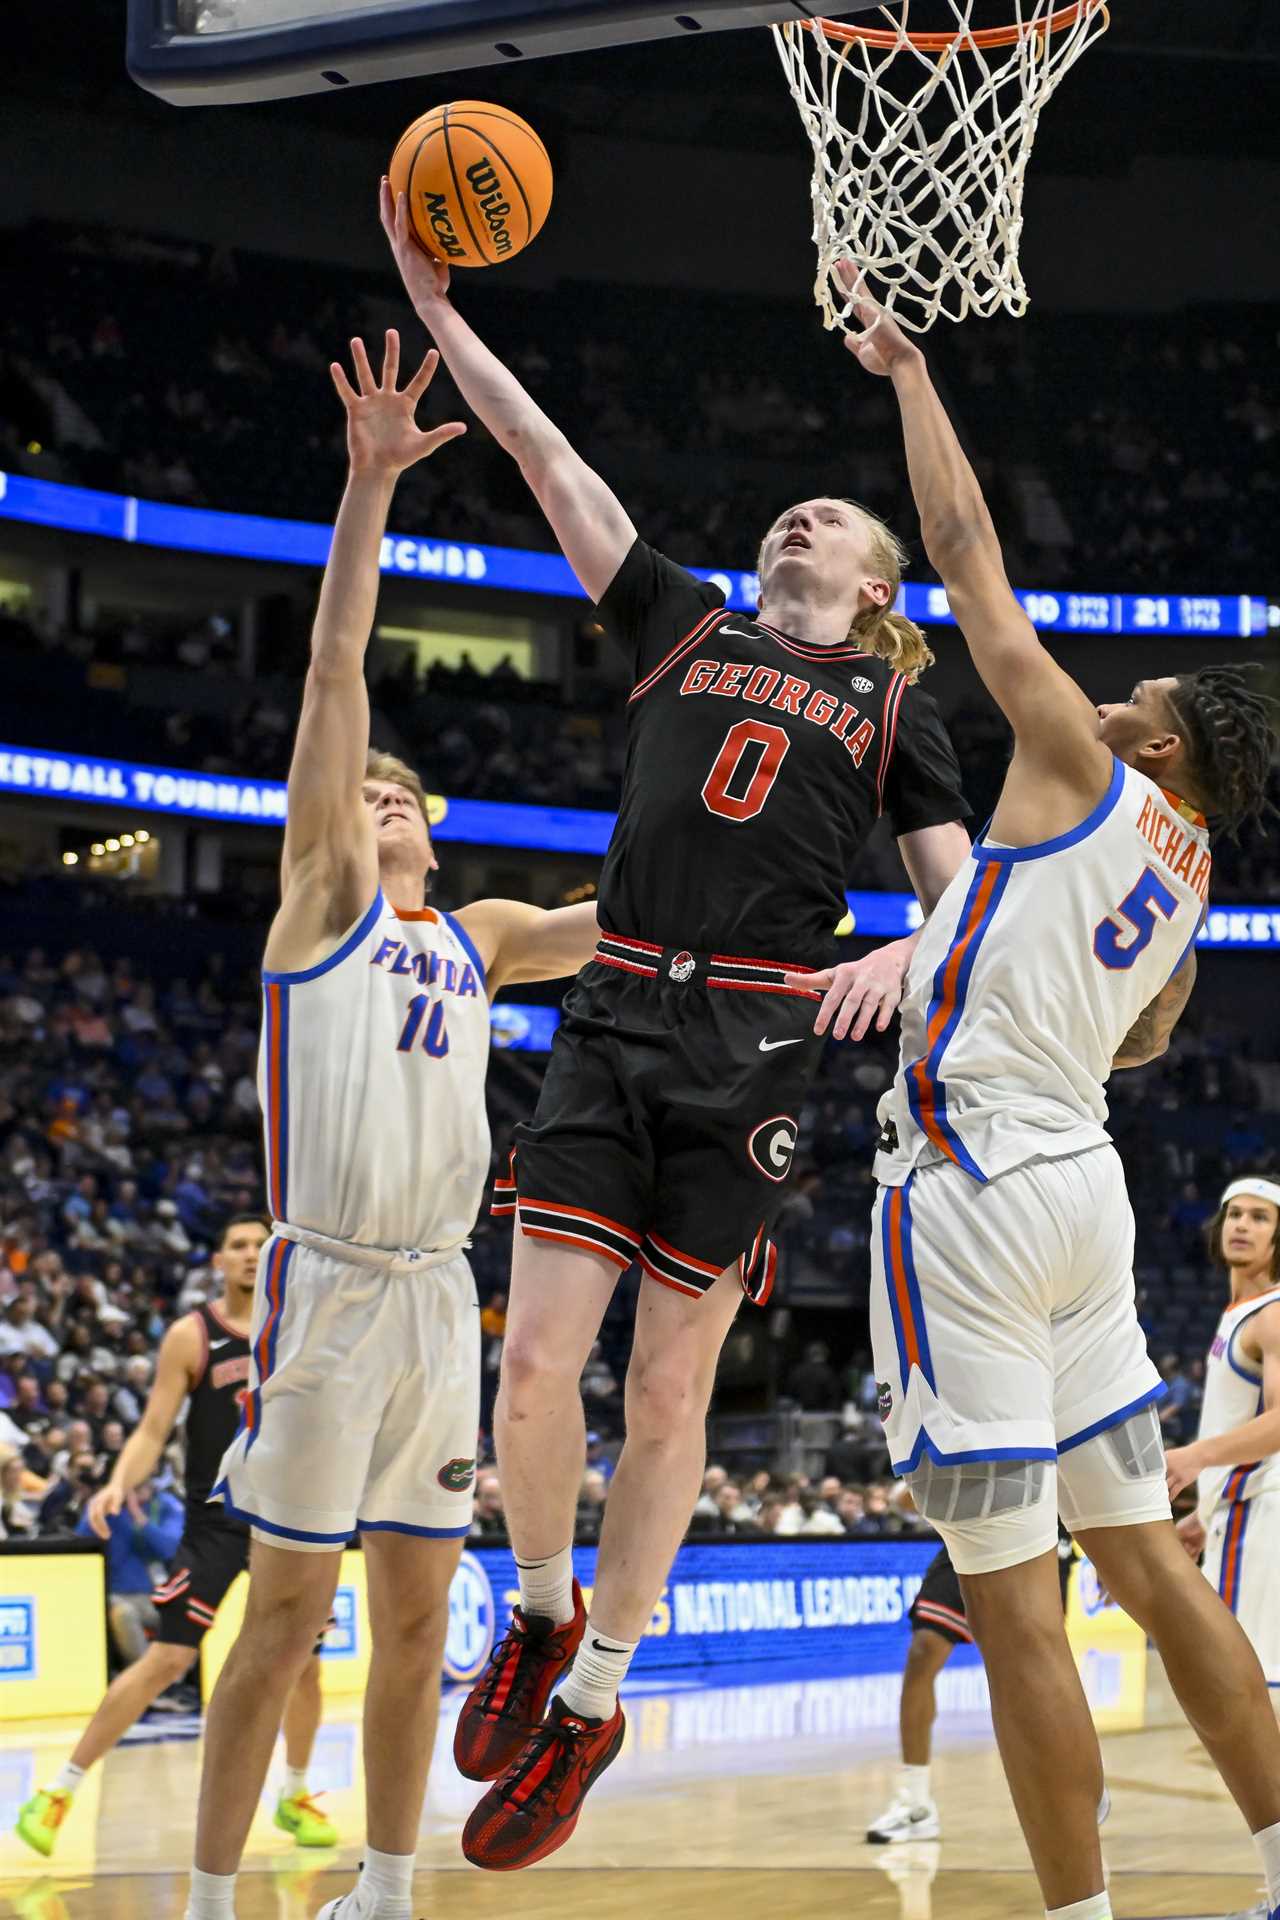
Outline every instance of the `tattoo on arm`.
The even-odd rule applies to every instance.
[[[1193,951],[1180,969],[1139,1016],[1122,1042],[1113,1061],[1113,1068],[1140,1067],[1166,1052],[1169,1038],[1189,998],[1196,976],[1196,957]]]

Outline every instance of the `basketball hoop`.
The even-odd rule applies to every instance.
[[[1054,8],[1051,0],[1012,0],[1016,18],[1000,26],[974,26],[972,16],[990,0],[935,0],[952,22],[942,31],[910,31],[911,0],[901,0],[901,14],[881,5],[882,27],[818,19],[773,28],[775,43],[814,152],[813,231],[819,262],[814,294],[828,328],[857,329],[846,291],[833,274],[837,260],[853,259],[874,296],[908,329],[925,332],[941,314],[957,322],[970,313],[1023,315],[1029,302],[1019,263],[1025,177],[1042,110],[1066,73],[1109,23],[1107,0],[1081,0]]]

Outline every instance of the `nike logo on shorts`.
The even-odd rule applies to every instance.
[[[228,1338],[224,1338],[217,1341],[212,1341],[209,1343],[210,1351],[214,1351],[218,1350],[230,1342]]]
[[[798,1038],[772,1041],[762,1037],[759,1044],[759,1050],[763,1053],[796,1044],[800,1044],[803,1036]]]

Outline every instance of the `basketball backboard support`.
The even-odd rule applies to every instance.
[[[689,0],[660,6],[652,0],[128,0],[128,68],[137,83],[176,105],[234,103],[315,92],[482,65],[509,65],[540,57],[665,37],[679,37],[814,18],[824,9],[800,0]],[[842,0],[840,14],[866,11],[878,0]]]

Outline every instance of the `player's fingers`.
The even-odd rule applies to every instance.
[[[824,969],[810,972],[796,973],[789,972],[784,975],[784,984],[794,989],[813,991],[829,987],[833,982],[835,969]]]
[[[338,362],[330,363],[331,377],[339,397],[345,406],[354,405],[358,397],[351,386],[344,369]]]
[[[389,239],[395,239],[395,204],[388,177],[383,174],[379,186],[379,215],[382,226]]]
[[[874,1006],[874,1000],[869,1001],[869,991],[865,981],[856,981],[847,990],[833,1028],[833,1037],[838,1040],[847,1039],[851,1026],[865,1005]]]
[[[370,396],[378,389],[363,341],[358,335],[350,342],[353,360],[360,392],[363,396]]]
[[[896,988],[885,993],[881,1000],[880,1011],[876,1019],[876,1030],[882,1033],[886,1031],[900,1002],[900,990]]]
[[[384,358],[381,387],[383,392],[394,393],[397,385],[400,353],[400,339],[397,329],[388,328],[385,335]]]
[[[428,351],[420,366],[406,387],[405,392],[415,405],[423,396],[430,384],[439,364],[439,352],[433,348]]]
[[[819,1035],[825,1034],[839,1008],[844,990],[840,981],[835,979],[821,1002],[814,1024],[814,1032]]]
[[[465,424],[460,422],[450,422],[437,428],[425,436],[426,444],[423,457],[427,457],[448,442],[466,434],[467,428]]]

